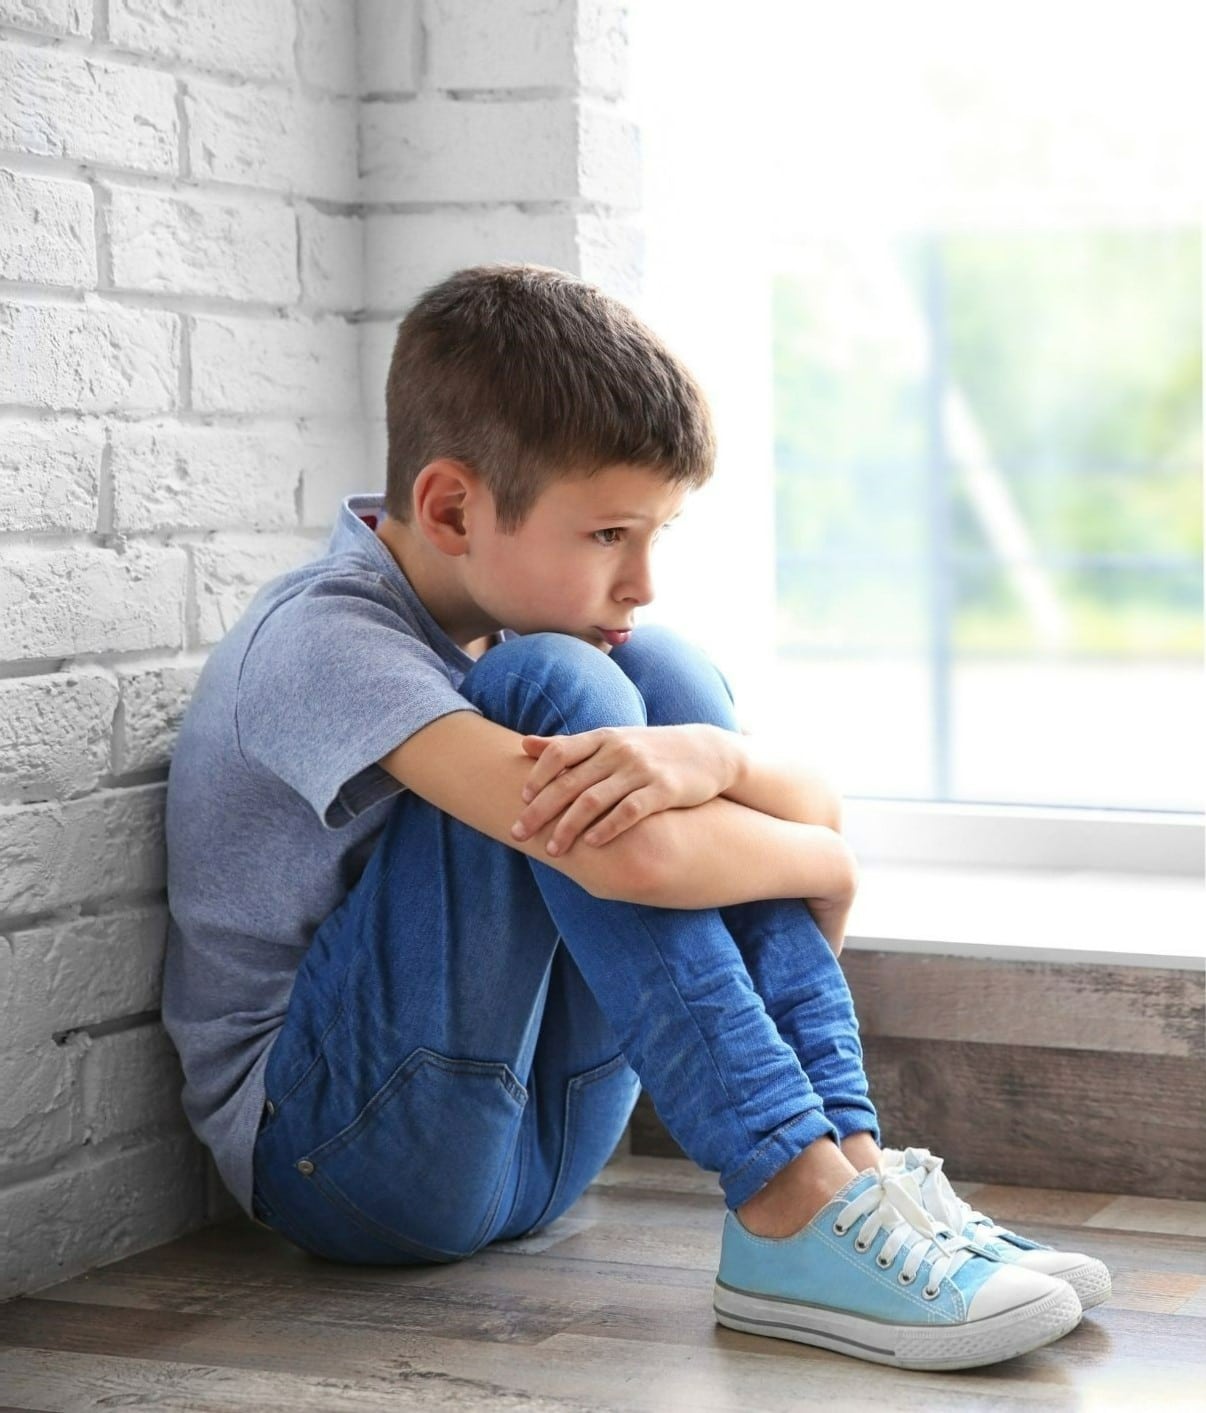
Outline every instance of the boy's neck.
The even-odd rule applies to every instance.
[[[448,636],[471,657],[479,658],[492,644],[496,626],[484,621],[484,614],[465,596],[449,560],[410,532],[410,528],[382,514],[374,534],[389,552],[428,611]]]

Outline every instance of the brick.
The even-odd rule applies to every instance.
[[[113,285],[120,289],[166,292],[285,304],[298,300],[296,221],[292,209],[280,201],[237,202],[187,193],[159,193],[113,185],[103,220],[112,255]]]
[[[609,106],[588,99],[579,102],[579,194],[582,199],[611,207],[636,211],[642,204],[639,130],[634,123]]]
[[[612,214],[589,211],[527,212],[510,205],[486,209],[448,209],[408,213],[369,213],[365,220],[365,284],[373,293],[374,309],[405,312],[427,288],[460,268],[497,261],[535,263],[576,273],[626,302],[639,298],[642,288],[644,234],[640,226]]]
[[[301,243],[301,263],[302,289],[307,303],[326,309],[357,312],[364,307],[364,231],[362,217],[330,214],[303,206],[298,213]]]
[[[365,456],[362,425],[358,416],[353,420],[256,427],[184,427],[168,423],[121,424],[113,427],[114,527],[120,530],[291,528],[298,524],[297,495],[302,490],[301,526],[328,527],[339,504],[334,495],[350,494],[365,485]]]
[[[408,102],[369,101],[361,105],[361,161],[365,192],[375,201],[506,201],[571,199],[579,195],[576,103],[567,98],[488,102],[421,97]]]
[[[11,931],[0,947],[0,1051],[13,1053],[50,1040],[52,1035],[160,1008],[167,915],[166,905],[158,904],[115,909],[69,921]]]
[[[97,284],[97,272],[92,189],[83,182],[43,178],[0,169],[0,225],[5,237],[0,246],[0,278],[33,283],[92,288]]]
[[[198,411],[341,417],[359,413],[358,344],[356,326],[339,319],[240,319],[197,316],[191,323],[192,404]]]
[[[58,803],[0,807],[0,916],[27,915],[127,893],[149,892],[163,887],[165,875],[163,834],[164,784],[95,793],[80,800]]]
[[[576,216],[577,253],[576,272],[614,297],[631,305],[639,301],[644,291],[645,239],[643,228],[639,224],[626,222],[613,215],[582,212]]]
[[[358,25],[360,94],[373,93],[408,94],[417,91],[417,31],[416,0],[359,0]]]
[[[154,421],[114,424],[111,430],[111,471],[113,486],[113,528],[122,531],[240,528],[293,528],[297,522],[296,496],[305,455],[300,434],[295,426],[227,427]]]
[[[426,77],[433,88],[447,90],[507,90],[529,88],[561,88],[574,93],[588,92],[617,97],[625,93],[629,81],[627,15],[625,7],[614,0],[495,0],[487,6],[475,0],[430,0],[427,12],[429,46]]]
[[[87,1036],[59,1046],[47,1035],[34,1044],[0,1055],[0,1135],[0,1184],[4,1181],[4,1169],[31,1164],[54,1156],[84,1142],[85,1126],[80,1094],[80,1075],[88,1040]]]
[[[198,611],[197,631],[199,644],[205,645],[217,642],[233,627],[260,587],[271,579],[317,556],[324,547],[317,539],[299,536],[239,535],[231,534],[192,547]]]
[[[351,95],[358,95],[357,50],[357,0],[298,0],[298,29],[297,60],[300,77],[307,83],[334,92]]]
[[[426,288],[460,268],[491,262],[529,262],[574,271],[578,264],[578,218],[574,212],[528,213],[510,205],[483,210],[444,210],[399,214],[370,212],[365,219],[365,285],[373,294],[374,308],[406,311]]]
[[[0,23],[43,33],[90,36],[93,22],[93,0],[0,0]]]
[[[183,549],[131,543],[121,553],[95,546],[79,545],[50,549],[15,545],[5,553],[5,573],[0,578],[0,661],[67,657],[82,653],[182,647],[186,562]]]
[[[367,465],[373,469],[380,468],[375,483],[370,480],[370,485],[374,485],[383,494],[385,484],[388,460],[388,431],[386,421],[382,418],[368,421],[365,428],[365,438],[367,453]]]
[[[6,423],[0,443],[0,531],[93,531],[97,524],[99,475],[104,435],[98,423],[75,424],[58,421]]]
[[[189,1132],[175,1132],[156,1136],[142,1144],[99,1154],[89,1163],[48,1173],[41,1178],[0,1190],[0,1300],[22,1293],[33,1293],[95,1267],[162,1244],[202,1223],[205,1199],[202,1144]]]
[[[179,320],[174,313],[126,308],[87,294],[82,305],[62,306],[0,302],[0,367],[6,368],[6,400],[12,404],[87,412],[158,412],[175,407],[180,355]]]
[[[184,1122],[180,1096],[184,1081],[180,1060],[172,1042],[160,1022],[93,1038],[84,1055],[81,1069],[83,1118],[89,1142],[100,1144],[112,1138],[150,1128],[167,1127]]]
[[[112,45],[138,53],[263,80],[287,80],[293,76],[294,18],[292,0],[258,0],[252,5],[239,0],[207,0],[202,4],[171,0],[167,3],[149,3],[145,0],[109,0],[109,38]]]
[[[370,493],[384,488],[385,462],[369,462],[365,440],[365,422],[359,418],[354,421],[307,429],[303,434],[303,445],[307,453],[302,473],[302,496],[301,523],[303,527],[332,529],[344,496],[358,493]]]
[[[574,81],[577,16],[580,0],[494,0],[485,6],[478,0],[428,0],[426,16],[428,31],[427,78],[436,89],[504,89],[530,87],[571,87]]]
[[[614,0],[578,0],[575,45],[576,65],[574,91],[595,93],[615,97],[624,96],[628,91],[631,77],[630,60],[629,12],[627,6]]]
[[[372,418],[385,418],[385,392],[388,372],[400,321],[392,319],[387,321],[370,321],[361,325],[361,365],[363,385],[363,406]],[[373,468],[374,464],[370,456],[369,467]]]
[[[113,721],[118,701],[118,684],[99,672],[66,673],[0,680],[0,799],[22,801],[57,799],[88,793],[108,770]]]
[[[352,202],[358,200],[357,107],[355,100],[314,98],[289,90],[226,86],[191,78],[185,84],[184,104],[187,117],[190,168],[194,177],[202,181],[222,181],[305,196]]]
[[[95,162],[146,172],[172,174],[177,170],[178,132],[174,76],[124,65],[108,64],[73,51],[11,44],[0,46],[0,92],[6,96],[0,107],[0,149]]]
[[[113,769],[116,774],[125,774],[168,766],[181,720],[195,687],[200,667],[164,665],[119,670],[121,708],[117,719],[113,744]]]

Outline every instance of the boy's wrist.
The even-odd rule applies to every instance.
[[[803,824],[822,825],[837,832],[841,830],[841,795],[823,772],[785,756],[774,745],[756,737],[717,727],[725,739],[730,781],[719,793],[726,798],[781,819]]]
[[[751,765],[751,754],[746,736],[721,728],[717,728],[722,736],[727,760],[727,780],[718,793],[728,796],[732,792],[740,792],[746,785]]]

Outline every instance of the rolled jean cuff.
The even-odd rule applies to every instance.
[[[836,1131],[839,1141],[861,1132],[868,1132],[877,1146],[882,1147],[881,1136],[875,1109],[860,1106],[833,1108],[826,1106],[825,1115]]]
[[[838,1142],[838,1134],[823,1109],[819,1106],[809,1109],[784,1123],[765,1138],[739,1168],[730,1173],[721,1174],[720,1181],[727,1207],[734,1211],[746,1202],[776,1174],[813,1142],[827,1134]]]

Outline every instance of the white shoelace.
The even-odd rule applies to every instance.
[[[927,1211],[933,1218],[956,1234],[961,1234],[968,1223],[984,1224],[986,1230],[978,1234],[981,1240],[1003,1233],[1007,1230],[959,1197],[943,1172],[943,1159],[933,1154],[927,1149],[910,1147],[905,1150],[884,1149],[885,1171],[899,1169],[909,1172],[917,1183]]]
[[[877,1174],[877,1182],[844,1206],[835,1220],[834,1230],[843,1235],[860,1217],[864,1219],[854,1242],[859,1251],[866,1251],[882,1228],[890,1233],[876,1259],[882,1268],[890,1266],[901,1249],[907,1249],[908,1253],[898,1277],[902,1284],[911,1284],[923,1262],[930,1262],[929,1278],[923,1293],[932,1300],[939,1292],[941,1279],[955,1274],[974,1253],[973,1244],[961,1237],[940,1230],[921,1204],[920,1190],[912,1173]]]

